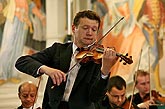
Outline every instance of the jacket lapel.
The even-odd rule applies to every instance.
[[[85,76],[88,72],[87,70],[88,69],[84,67],[88,66],[88,63],[85,64],[82,64],[80,68],[76,79],[72,90],[75,90],[80,82]]]
[[[66,73],[67,73],[67,72],[69,69],[71,59],[72,53],[72,43],[66,43],[70,45],[68,46],[61,47],[60,52],[60,69]]]

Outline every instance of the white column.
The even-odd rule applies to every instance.
[[[55,42],[63,42],[63,40],[66,34],[67,34],[66,27],[66,1],[64,0],[46,0],[46,7],[47,11],[46,9],[47,23],[47,34],[46,32],[47,47],[51,45]]]

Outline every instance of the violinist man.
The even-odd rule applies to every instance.
[[[49,76],[45,90],[43,102],[42,107],[44,109],[94,109],[94,103],[100,99],[105,95],[111,68],[113,67],[117,60],[116,51],[110,48],[105,48],[102,57],[102,61],[99,65],[95,62],[90,60],[85,63],[81,63],[84,58],[82,58],[78,61],[76,57],[76,52],[80,53],[84,52],[81,48],[88,47],[89,49],[92,47],[94,48],[96,44],[97,35],[99,31],[100,23],[100,17],[94,12],[90,10],[84,10],[77,13],[73,21],[72,29],[73,35],[73,42],[65,43],[64,44],[60,43],[55,43],[50,47],[49,47],[44,50],[34,54],[30,55],[23,56],[18,59],[16,63],[16,68],[22,72],[26,73],[34,77],[37,77],[43,74],[45,74]],[[81,51],[75,50],[79,47]],[[83,55],[87,55],[86,53]]]
[[[133,100],[133,101],[138,107],[147,109],[149,108],[151,104],[155,104],[157,102],[158,104],[159,100],[164,102],[165,104],[164,100],[165,100],[164,96],[163,99],[160,94],[159,94],[155,91],[153,92],[155,92],[154,96],[150,98],[150,75],[147,71],[141,70],[137,70],[135,73],[134,78],[135,86],[138,91],[135,95],[134,93]],[[131,96],[129,96],[129,99],[131,99]]]
[[[96,103],[95,102],[96,109],[129,109],[129,108],[130,104],[131,103],[131,107],[130,109],[139,109],[134,103],[132,103],[127,99],[126,96],[126,83],[124,79],[122,77],[118,76],[113,76],[109,79],[109,83],[107,92],[104,98],[102,98],[104,99],[100,101]]]
[[[37,86],[33,83],[30,81],[26,82],[25,82],[20,85],[18,89],[18,93],[19,99],[20,99],[22,104],[16,109],[41,109],[39,105],[38,107],[35,102],[36,101],[37,93]]]

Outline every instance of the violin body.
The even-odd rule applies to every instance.
[[[92,48],[81,48],[80,52],[76,55],[76,59],[81,60],[82,63],[85,63],[89,61],[93,61],[98,64],[101,64],[101,60],[103,55],[104,49],[103,45],[99,45],[99,44],[97,45],[93,45]],[[119,53],[116,53],[116,56],[120,57],[120,63],[123,59],[124,63],[122,64],[126,65],[127,64],[132,64],[133,62],[132,57],[131,55],[128,59],[127,55],[128,57],[128,54],[124,55]],[[108,47],[114,49],[116,48],[113,47]]]
[[[138,106],[131,104],[131,108],[130,105],[131,102],[129,100],[125,100],[127,101],[123,104],[122,109],[139,109]]]
[[[154,90],[151,90],[151,96],[155,99],[153,99],[155,103],[155,104],[153,105],[158,104],[160,105],[161,103],[161,105],[164,104],[165,104],[165,97],[163,97],[159,94],[160,93]],[[144,98],[143,100],[144,102],[150,100],[150,97],[148,93]],[[164,109],[165,109],[165,108],[164,107]]]

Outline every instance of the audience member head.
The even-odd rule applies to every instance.
[[[33,83],[30,81],[26,82],[25,82],[20,85],[18,89],[18,94],[19,98],[21,101],[23,108],[29,108],[34,105],[37,94],[37,86]]]

